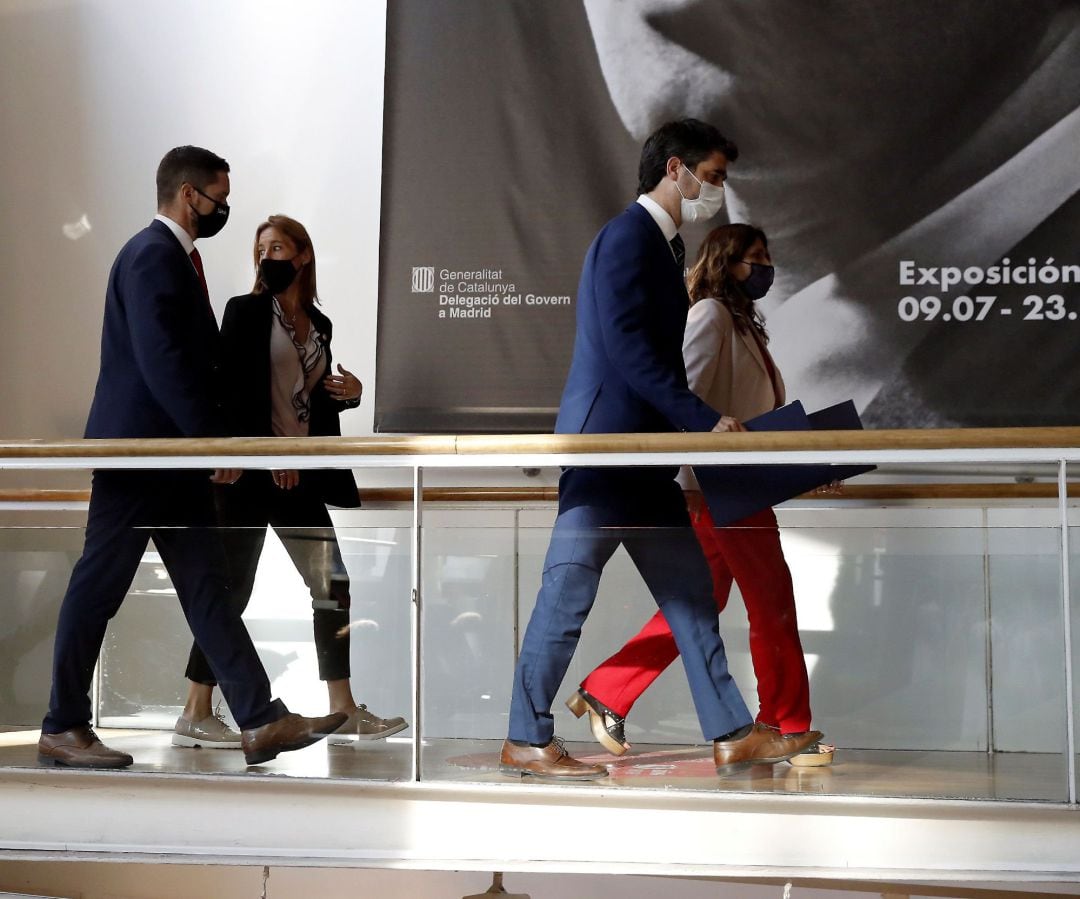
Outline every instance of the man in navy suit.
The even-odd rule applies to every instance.
[[[706,560],[692,530],[674,466],[635,468],[568,468],[559,481],[559,506],[535,608],[526,631],[514,679],[509,732],[500,757],[503,773],[573,780],[601,778],[607,769],[573,760],[554,736],[551,704],[567,670],[598,587],[602,569],[620,544],[624,546],[672,628],[682,658],[703,734],[714,743],[714,760],[721,776],[755,764],[771,764],[796,755],[821,735],[814,732],[789,739],[756,727],[727,668]],[[681,344],[689,306],[683,275],[685,250],[678,229],[684,221],[705,221],[721,209],[728,164],[736,160],[738,149],[712,126],[691,118],[663,125],[646,140],[640,161],[638,200],[601,230],[587,253],[578,290],[575,346],[556,426],[556,433],[597,433],[743,430],[741,423],[706,405],[688,389]],[[604,726],[604,708],[589,707],[590,717]]]
[[[108,622],[119,609],[151,536],[171,577],[190,628],[205,653],[242,733],[242,744],[249,765],[310,744],[341,726],[344,714],[311,720],[292,713],[278,700],[271,700],[269,681],[246,629],[228,596],[224,558],[216,535],[210,482],[235,482],[239,471],[137,471],[95,470],[82,556],[74,568],[60,612],[54,649],[52,692],[38,747],[42,763],[78,767],[127,767],[132,756],[105,746],[91,728],[90,682]],[[158,215],[122,248],[109,274],[102,335],[100,372],[85,434],[87,438],[192,437],[221,435],[215,383],[218,331],[194,239],[216,235],[228,218],[229,167],[226,161],[205,149],[187,146],[174,149],[163,158],[157,172]]]

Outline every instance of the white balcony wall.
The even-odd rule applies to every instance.
[[[0,331],[0,376],[10,388],[0,413],[0,433],[7,437],[81,437],[95,382],[106,277],[117,251],[155,212],[154,170],[167,149],[182,144],[204,145],[225,157],[232,165],[232,217],[221,235],[199,244],[218,318],[229,298],[251,289],[253,229],[270,213],[283,212],[308,224],[318,255],[320,294],[335,325],[335,357],[358,375],[366,387],[363,406],[342,419],[347,434],[370,434],[373,412],[386,0],[326,0],[304,5],[276,0],[45,0],[0,3],[0,207],[9,213],[0,226],[0,268],[4,273],[4,326]]]

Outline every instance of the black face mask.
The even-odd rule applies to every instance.
[[[214,236],[220,232],[228,220],[231,208],[226,204],[215,200],[197,188],[193,188],[198,194],[214,203],[214,210],[209,213],[203,214],[191,207],[197,216],[196,233],[196,238],[206,238]]]
[[[773,266],[740,260],[750,266],[751,272],[747,279],[737,284],[746,296],[753,300],[761,299],[767,294],[773,283],[775,270]]]
[[[299,271],[293,264],[293,259],[279,259],[263,258],[259,264],[259,273],[261,279],[271,294],[277,294],[286,290],[294,281]]]

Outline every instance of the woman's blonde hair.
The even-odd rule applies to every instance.
[[[306,250],[311,250],[311,260],[298,271],[297,278],[299,283],[300,303],[306,307],[318,302],[316,283],[316,271],[314,251],[311,239],[305,227],[297,221],[287,216],[277,214],[270,216],[256,228],[253,253],[256,278],[252,293],[266,293],[269,289],[261,277],[259,265],[259,241],[262,234],[266,229],[273,227],[294,243],[298,255]]]
[[[726,224],[713,229],[702,243],[696,260],[687,277],[687,288],[691,304],[708,297],[717,299],[730,311],[736,328],[743,334],[752,329],[767,343],[768,338],[763,319],[753,300],[744,294],[730,271],[732,265],[742,260],[755,242],[760,240],[767,250],[768,244],[766,236],[761,229],[749,224]]]

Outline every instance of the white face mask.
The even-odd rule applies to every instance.
[[[682,166],[690,176],[694,180],[700,185],[699,197],[692,199],[687,199],[683,194],[676,180],[676,186],[682,198],[680,204],[682,222],[689,223],[709,220],[718,213],[723,206],[725,197],[725,192],[722,184],[718,186],[698,180],[690,170]]]

